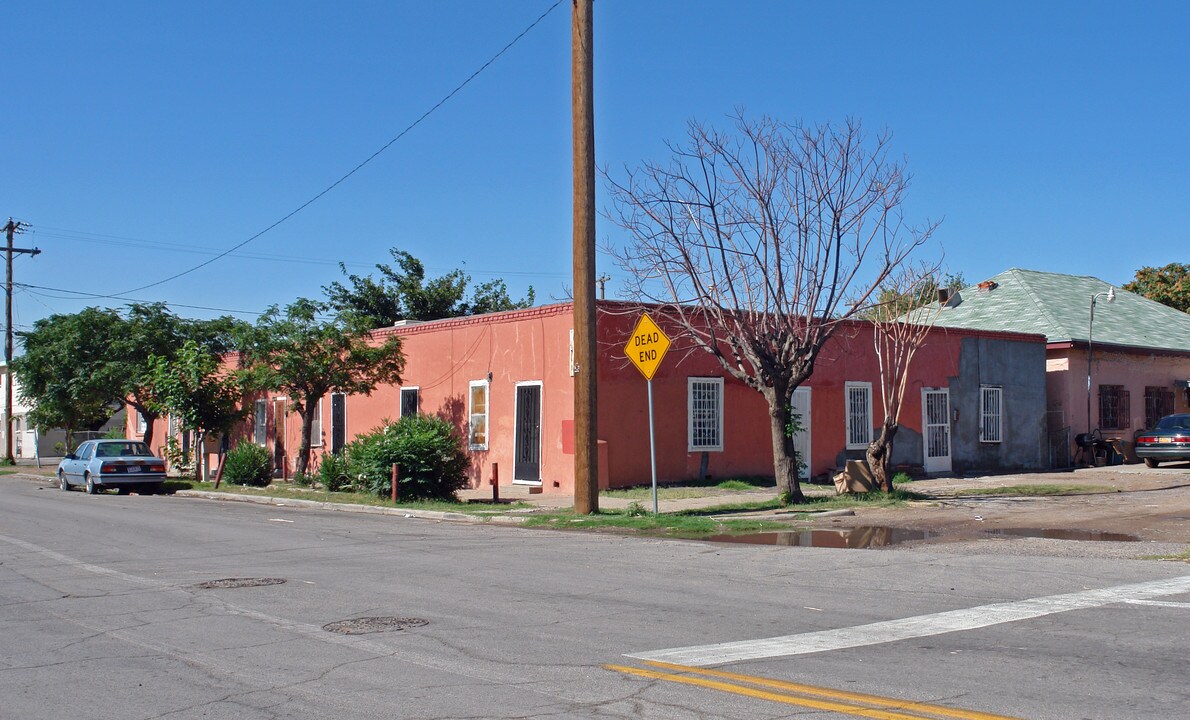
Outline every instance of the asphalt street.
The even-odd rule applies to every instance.
[[[487,526],[159,496],[65,494],[46,482],[0,478],[0,718],[115,718],[793,718],[1140,719],[1186,718],[1190,697],[1190,567],[1181,562],[957,554],[945,550],[850,550],[717,544]],[[249,587],[203,587],[204,583],[232,578],[272,581]],[[388,629],[351,635],[331,630],[342,620],[353,630]]]

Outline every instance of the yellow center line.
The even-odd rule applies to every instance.
[[[616,665],[603,665],[607,669],[643,677],[697,686],[769,701],[879,720],[930,720],[924,713],[968,720],[1017,720],[1003,716],[972,712],[876,696],[853,693],[735,674],[661,663],[650,664],[686,672],[737,679],[750,684],[796,691],[804,694],[845,699],[851,703],[865,703],[877,707],[866,707],[862,705],[781,693],[683,674],[674,674],[640,668]],[[904,709],[910,712],[897,712]]]
[[[921,702],[897,699],[868,694],[845,691],[723,671],[647,660],[645,664],[674,671],[704,675],[738,681],[766,687],[854,702],[859,702],[886,708],[928,713],[964,720],[1018,720],[1011,717],[942,706]]]

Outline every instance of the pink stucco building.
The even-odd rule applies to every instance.
[[[400,336],[407,365],[400,385],[378,387],[370,396],[329,396],[322,401],[313,438],[316,456],[333,451],[355,436],[412,411],[446,416],[460,429],[471,455],[471,485],[485,483],[498,464],[501,484],[513,482],[556,493],[573,494],[573,376],[571,372],[572,304],[563,303],[524,310],[406,325],[377,331],[377,337]],[[1041,335],[975,330],[936,330],[922,348],[913,367],[892,462],[932,472],[1042,467],[1045,463],[1045,343]],[[760,395],[732,378],[704,350],[683,351],[683,338],[674,336],[674,347],[654,376],[658,478],[665,483],[696,477],[773,476],[767,406]],[[791,398],[805,428],[796,440],[809,476],[819,476],[862,454],[883,413],[869,324],[859,321],[842,327],[822,352],[810,381]],[[613,488],[650,482],[646,382],[621,351],[640,313],[620,303],[600,302],[599,306],[598,453],[600,486]],[[253,400],[253,418],[232,441],[244,440],[270,446],[282,468],[292,469],[301,423],[286,397],[270,393]],[[678,335],[660,314],[657,321],[670,333]]]

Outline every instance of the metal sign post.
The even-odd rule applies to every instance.
[[[670,345],[671,341],[646,312],[641,317],[624,348],[625,354],[647,380],[649,421],[649,433],[652,489],[653,509],[654,514],[658,514],[657,480],[652,379]]]

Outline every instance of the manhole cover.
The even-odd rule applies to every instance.
[[[364,617],[335,622],[324,625],[323,629],[332,632],[351,635],[391,631],[423,626],[428,624],[427,620],[417,618],[401,617]]]
[[[201,589],[228,589],[250,587],[258,587],[276,585],[285,583],[287,579],[279,578],[225,578],[199,583],[193,587]]]

